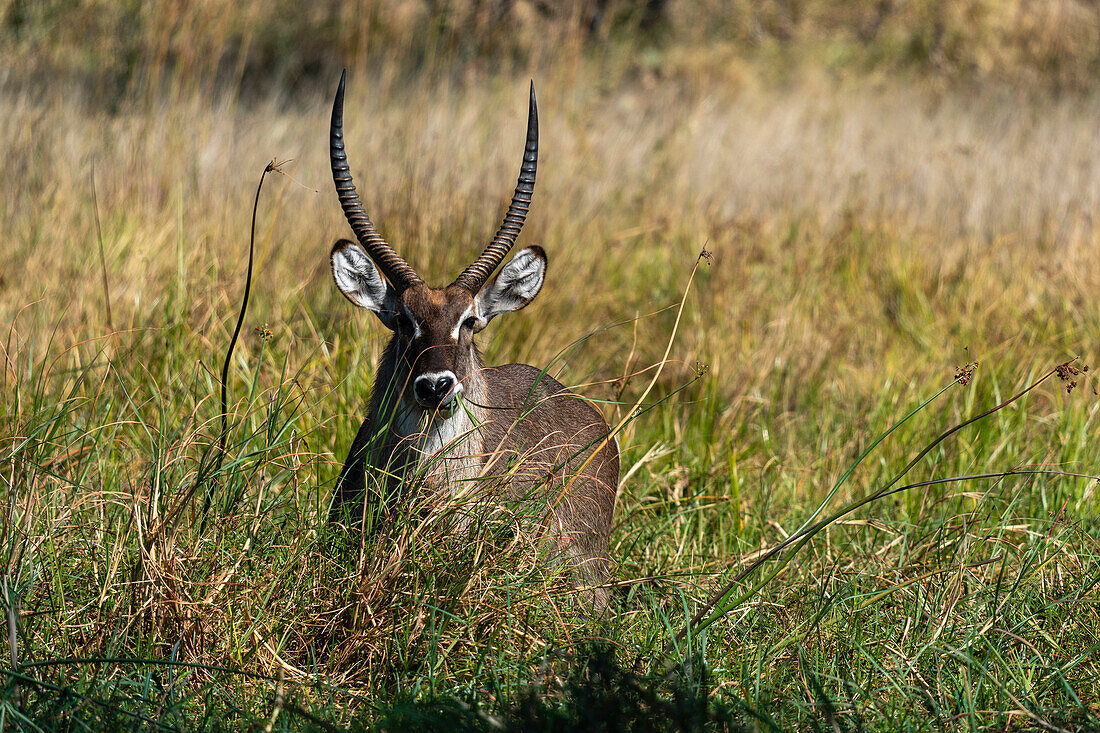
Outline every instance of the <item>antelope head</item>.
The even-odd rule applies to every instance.
[[[330,257],[336,287],[355,305],[373,311],[394,336],[390,347],[396,347],[404,374],[396,375],[405,403],[449,415],[480,366],[472,338],[497,315],[522,309],[536,297],[544,282],[547,259],[544,251],[537,245],[520,250],[490,282],[489,278],[516,243],[529,207],[535,183],[538,141],[537,107],[532,83],[525,149],[518,182],[502,224],[489,245],[448,287],[432,288],[383,240],[362,206],[349,170],[342,128],[346,71],[342,76],[333,107],[330,130],[330,154],[333,177],[343,211],[359,243],[341,239],[334,246]]]

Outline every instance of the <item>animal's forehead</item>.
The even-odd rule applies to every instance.
[[[401,298],[412,315],[420,321],[437,322],[450,327],[453,321],[462,315],[465,310],[473,304],[473,295],[463,288],[451,286],[442,289],[429,287],[424,285],[418,285],[404,291]]]

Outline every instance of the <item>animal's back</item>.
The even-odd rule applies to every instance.
[[[607,548],[618,487],[620,465],[617,441],[608,437],[609,427],[598,410],[539,369],[523,364],[511,364],[486,369],[483,377],[497,396],[485,411],[484,438],[488,465],[482,474],[489,476],[509,473],[509,494],[514,500],[527,501],[537,510],[544,505],[548,511],[539,513],[545,518],[544,529],[560,543],[560,549],[578,568],[579,575],[590,582],[603,582],[608,572]]]

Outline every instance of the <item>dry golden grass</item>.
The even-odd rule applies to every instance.
[[[798,371],[815,370],[825,357],[862,385],[872,384],[887,354],[919,373],[941,372],[962,359],[962,346],[982,353],[1016,337],[1055,353],[1092,353],[1096,344],[1098,267],[1096,210],[1100,209],[1100,146],[1094,134],[1095,100],[1051,99],[1040,105],[995,93],[964,96],[883,83],[867,87],[811,78],[779,91],[673,75],[601,89],[570,73],[537,78],[544,137],[538,192],[525,238],[549,248],[552,281],[535,319],[514,319],[490,349],[518,360],[546,361],[575,335],[669,302],[704,243],[716,254],[696,323],[727,322],[721,333],[696,328],[683,359],[709,361],[731,397],[761,363],[795,360]],[[325,135],[330,91],[251,105],[189,97],[143,112],[108,116],[88,112],[64,90],[39,103],[40,92],[7,92],[0,116],[10,181],[2,196],[8,255],[0,320],[14,325],[21,343],[53,333],[55,348],[106,332],[90,174],[94,165],[115,328],[142,327],[176,287],[193,331],[220,339],[241,287],[253,182],[269,159],[290,160],[261,203],[258,272],[251,318],[254,323],[295,324],[307,312],[342,321],[353,317],[328,283],[326,251],[345,228],[330,192]],[[434,281],[456,271],[493,231],[510,185],[522,126],[522,80],[467,87],[383,83],[353,74],[348,127],[352,162],[370,211],[391,242]],[[579,372],[603,358],[604,347],[589,347]],[[642,333],[640,359],[651,359],[659,346]],[[622,365],[590,375],[613,377]],[[296,333],[313,342],[329,334]]]

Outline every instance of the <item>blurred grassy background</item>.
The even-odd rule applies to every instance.
[[[6,0],[4,10],[6,80],[20,85],[76,80],[87,94],[108,105],[149,90],[164,91],[177,82],[198,85],[203,93],[288,90],[311,86],[348,63],[425,75],[494,75],[574,62],[579,55],[637,54],[655,61],[663,54],[700,58],[723,52],[729,57],[787,56],[787,61],[810,59],[827,67],[934,75],[948,81],[993,81],[1022,86],[1081,91],[1093,85],[1100,62],[1095,31],[1100,13],[1093,3],[1076,0],[950,0],[946,2],[887,0],[765,0],[761,2],[688,0],[369,0],[345,3],[328,0],[304,7],[294,2],[95,2],[83,0]],[[641,59],[627,59],[625,65],[645,65]],[[667,57],[653,66],[667,68]]]
[[[39,674],[123,710],[160,706],[163,724],[196,727],[195,704],[236,707],[244,722],[270,714],[270,686],[218,675],[212,666],[324,681],[367,694],[370,705],[306,685],[298,702],[334,721],[400,700],[491,687],[499,698],[538,677],[552,647],[594,634],[613,638],[627,656],[652,656],[729,573],[797,527],[864,447],[972,359],[983,362],[972,384],[958,387],[895,434],[836,496],[841,502],[880,486],[941,429],[1006,397],[1058,362],[1095,357],[1100,340],[1100,139],[1100,5],[1069,0],[776,2],[226,2],[10,2],[0,5],[0,129],[7,183],[0,192],[0,321],[4,355],[0,417],[4,573],[18,589],[22,658],[169,657],[200,665],[183,700],[142,689],[142,665]],[[541,135],[538,187],[522,241],[544,245],[551,259],[548,286],[533,307],[494,326],[482,340],[489,360],[547,364],[578,337],[677,301],[703,246],[715,255],[701,270],[659,394],[690,386],[632,423],[624,439],[624,482],[612,550],[622,605],[613,623],[595,628],[558,608],[568,591],[533,579],[529,558],[512,547],[495,566],[433,534],[395,536],[400,558],[333,553],[320,530],[326,496],[360,418],[384,329],[338,296],[328,272],[328,247],[346,231],[327,169],[327,118],[340,68],[350,68],[345,132],[358,189],[381,232],[430,282],[448,281],[495,232],[519,167],[528,79],[539,92]],[[910,493],[870,507],[817,542],[752,602],[700,641],[715,691],[763,727],[806,727],[826,719],[886,729],[926,725],[1096,722],[1099,500],[1092,481],[1027,478]],[[1083,374],[1076,391],[1056,382],[927,456],[911,480],[1032,465],[1097,473],[1096,391]],[[597,334],[568,350],[554,372],[618,417],[646,380],[626,376],[661,359],[673,317],[667,312]],[[255,291],[231,376],[232,458],[216,475],[202,477],[218,435],[217,372],[240,301],[255,180],[271,159],[285,160],[260,199]],[[217,497],[213,526],[199,523],[205,490]],[[44,717],[55,699],[41,692],[30,709]]]

